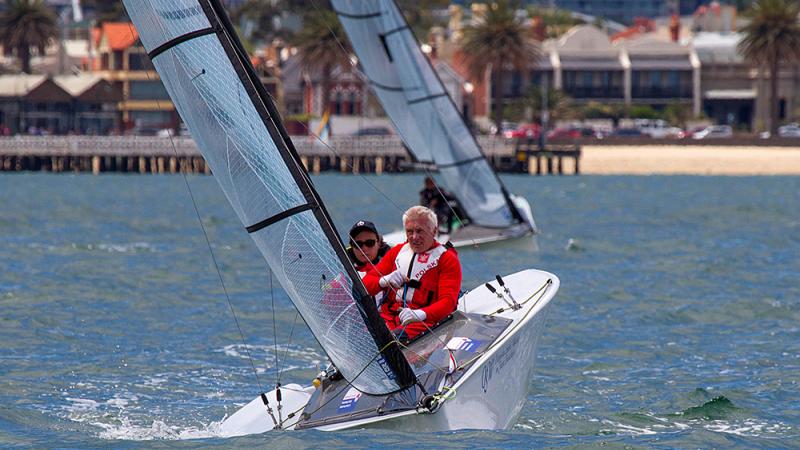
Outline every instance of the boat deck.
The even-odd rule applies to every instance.
[[[425,390],[417,386],[389,395],[370,395],[359,392],[343,379],[332,381],[326,380],[309,401],[296,428],[310,428],[416,409],[419,402],[425,395],[441,391],[442,387],[452,386],[465,372],[468,367],[499,337],[513,320],[457,311],[430,332],[423,334],[410,343],[403,351]],[[457,368],[453,373],[448,375],[451,351]]]

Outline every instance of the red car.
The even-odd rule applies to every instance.
[[[561,128],[556,128],[547,133],[547,138],[550,139],[558,140],[561,139],[576,139],[581,137],[581,132],[579,129],[567,127],[559,127]]]
[[[540,129],[539,125],[535,124],[520,124],[518,127],[512,130],[508,130],[504,132],[504,136],[506,139],[525,138],[537,139],[539,137]]]

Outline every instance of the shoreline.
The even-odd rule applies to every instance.
[[[800,175],[800,147],[754,146],[735,146],[645,145],[638,146],[622,145],[609,146],[599,145],[583,145],[580,163],[581,174],[592,175],[736,175],[740,176],[755,175]]]

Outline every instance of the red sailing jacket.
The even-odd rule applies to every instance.
[[[403,250],[407,243],[394,246],[368,274],[364,276],[363,281],[369,293],[374,296],[382,290],[379,283],[380,277],[399,269],[405,276],[412,272],[411,278],[419,278],[419,284],[413,282],[396,290],[388,288],[388,295],[380,307],[380,312],[390,330],[401,330],[403,327],[398,317],[400,309],[404,307],[404,293],[406,306],[415,309],[422,309],[428,318],[423,322],[410,323],[404,330],[409,340],[445,318],[455,310],[461,285],[462,274],[457,252],[451,248],[446,249],[438,243],[425,253],[412,255],[409,247]]]

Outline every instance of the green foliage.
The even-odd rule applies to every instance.
[[[47,45],[60,34],[56,14],[41,0],[10,0],[5,11],[0,17],[0,42],[7,50],[11,50],[21,61],[22,72],[30,74],[30,48],[37,48],[42,54]]]
[[[663,110],[663,118],[668,121],[670,125],[677,126],[682,128],[686,128],[686,123],[691,117],[691,110],[689,106],[684,104],[670,104]]]
[[[431,28],[438,25],[446,25],[446,23],[440,23],[432,14],[432,10],[447,8],[450,3],[448,0],[397,0],[398,7],[403,14],[409,25],[417,37],[423,41],[427,41],[427,36]]]
[[[579,114],[586,119],[613,119],[615,122],[626,116],[626,108],[624,104],[608,104],[591,101],[582,108],[581,109]]]
[[[313,75],[320,74],[322,78],[322,94],[325,99],[330,98],[332,72],[337,66],[344,67],[350,67],[350,55],[353,53],[348,40],[336,14],[331,10],[314,9],[305,14],[303,18],[303,27],[293,38],[293,44],[297,46],[299,56],[303,69]]]
[[[476,23],[465,28],[461,46],[461,51],[465,57],[471,76],[476,79],[481,79],[489,65],[493,68],[493,86],[500,86],[508,65],[521,72],[529,71],[538,59],[540,50],[536,42],[530,38],[530,34],[523,21],[518,18],[515,10],[507,1],[503,0],[488,5],[485,15],[478,18]],[[500,89],[494,89],[494,117],[499,129],[503,118],[503,110]]]
[[[653,119],[658,119],[662,118],[662,114],[655,110],[652,106],[648,105],[632,105],[629,109],[628,113],[630,118]]]
[[[579,115],[577,110],[572,106],[572,99],[561,90],[547,89],[547,106],[549,117],[549,123],[553,123],[559,120],[577,119]],[[541,123],[542,119],[543,103],[543,98],[541,90],[538,86],[530,90],[523,101],[525,106],[531,109],[533,122],[537,123]]]
[[[792,0],[757,0],[744,15],[751,21],[740,30],[744,35],[738,46],[738,50],[748,60],[754,64],[766,66],[770,73],[770,112],[771,132],[776,135],[778,126],[777,76],[781,63],[788,63],[800,61],[800,24],[797,19],[800,14],[800,3]]]
[[[93,10],[97,23],[125,21],[129,21],[127,14],[122,1],[94,0],[81,0],[82,7],[86,10]]]

